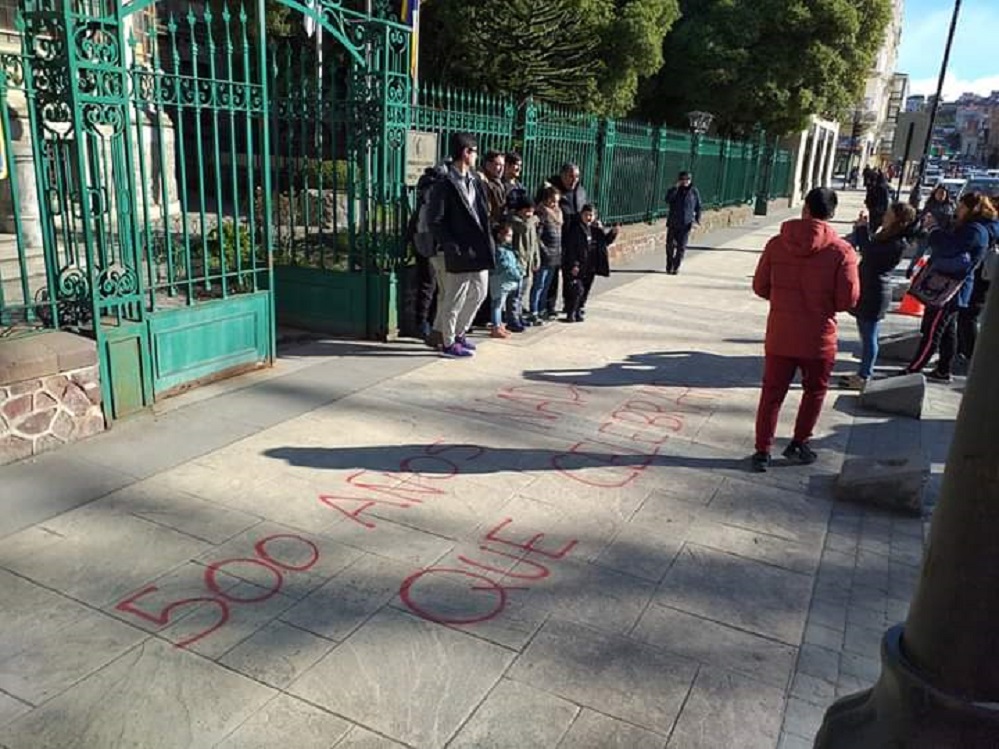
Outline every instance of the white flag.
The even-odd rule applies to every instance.
[[[317,24],[314,18],[309,12],[304,15],[304,26],[307,36],[312,37],[315,33],[317,28]],[[307,0],[306,5],[311,11],[315,12],[316,8],[316,0]]]

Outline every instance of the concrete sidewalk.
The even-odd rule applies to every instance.
[[[779,466],[764,476],[748,474],[766,308],[747,288],[760,248],[777,227],[775,218],[707,237],[676,278],[649,272],[663,257],[636,258],[605,284],[582,325],[554,323],[504,342],[485,341],[472,361],[445,361],[415,344],[368,345],[321,341],[298,347],[273,370],[191,393],[91,441],[0,470],[4,510],[0,526],[0,744],[8,749],[335,747],[804,747],[831,699],[874,680],[880,631],[903,616],[920,561],[923,523],[832,503],[831,482],[856,438],[868,454],[884,448],[886,433],[931,453],[938,469],[959,394],[947,387],[933,390],[931,430],[918,423],[856,414],[852,395],[831,398],[816,443],[823,457],[812,467]],[[798,394],[792,394],[780,432],[787,436]]]

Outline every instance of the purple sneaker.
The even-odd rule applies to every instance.
[[[449,358],[465,358],[474,356],[474,352],[457,341],[455,343],[442,349],[442,356]]]
[[[463,348],[469,351],[475,351],[477,348],[476,344],[468,340],[466,336],[462,336],[460,337],[456,337],[456,344],[458,344]]]

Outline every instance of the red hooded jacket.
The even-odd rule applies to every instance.
[[[754,293],[770,302],[765,349],[767,355],[806,359],[834,359],[837,352],[837,330],[836,313],[853,309],[859,301],[860,287],[856,252],[835,231],[829,223],[812,219],[800,219],[784,222],[780,234],[769,241],[759,262],[753,281]]]

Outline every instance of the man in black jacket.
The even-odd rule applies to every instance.
[[[444,355],[453,358],[472,356],[475,348],[464,336],[473,320],[476,312],[486,297],[488,289],[488,272],[495,266],[495,252],[491,229],[488,202],[484,186],[475,173],[478,148],[474,136],[459,132],[452,139],[452,160],[447,177],[438,184],[431,199],[430,223],[445,263],[443,290],[439,303],[444,306],[441,321]]]
[[[559,205],[563,215],[563,243],[574,218],[581,212],[583,207],[589,203],[587,193],[580,180],[580,169],[578,165],[570,162],[563,165],[560,169],[560,173],[549,178],[543,187],[552,186],[558,189],[561,195]],[[558,276],[556,276],[549,288],[547,300],[547,317],[555,318],[559,288]],[[572,281],[562,269],[563,307],[569,309],[569,297],[566,291],[568,284]]]
[[[666,272],[671,275],[677,275],[683,260],[693,226],[700,223],[702,212],[702,207],[699,191],[692,185],[692,176],[688,171],[679,172],[677,183],[667,191],[666,202],[668,209],[666,255]]]

